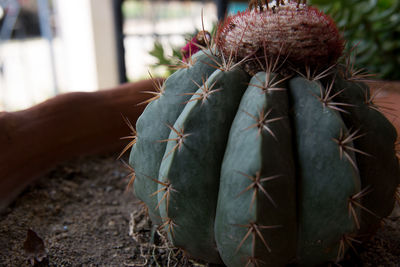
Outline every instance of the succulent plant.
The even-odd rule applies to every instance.
[[[135,172],[134,188],[137,196],[146,204],[153,223],[166,230],[174,245],[184,250],[192,257],[229,266],[284,266],[292,263],[309,266],[341,260],[348,249],[361,241],[358,236],[372,233],[393,208],[400,174],[394,146],[397,136],[395,128],[380,112],[367,86],[359,80],[358,72],[351,63],[338,64],[338,58],[342,56],[343,40],[332,19],[315,8],[299,1],[279,1],[275,4],[252,1],[249,9],[228,18],[219,26],[217,36],[198,52],[182,61],[182,67],[157,88],[136,125],[136,139],[131,150],[130,163]]]

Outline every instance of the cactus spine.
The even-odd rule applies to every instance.
[[[190,256],[229,266],[282,266],[293,263],[310,266],[330,261],[339,262],[358,234],[370,233],[393,208],[399,177],[399,168],[393,145],[397,137],[395,129],[378,110],[365,84],[358,82],[350,69],[336,63],[343,50],[343,42],[332,20],[318,10],[301,3],[279,1],[280,6],[254,4],[252,9],[226,19],[219,28],[215,45],[210,45],[184,62],[184,67],[167,79],[137,122],[137,141],[131,150],[130,162],[136,173],[134,185],[136,195],[147,204],[152,221],[166,230],[174,245],[185,250]]]

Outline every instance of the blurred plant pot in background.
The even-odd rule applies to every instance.
[[[154,90],[154,80],[145,80],[140,82],[124,84],[115,88],[88,93],[84,92],[78,92],[62,94],[25,110],[10,113],[4,112],[0,114],[0,211],[4,210],[19,193],[39,176],[63,161],[85,155],[112,153],[118,154],[127,142],[119,138],[129,135],[130,130],[122,117],[127,117],[133,126],[146,105],[137,105],[151,96],[142,92]]]

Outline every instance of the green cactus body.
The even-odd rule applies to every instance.
[[[284,266],[291,263],[307,266],[340,261],[353,242],[358,242],[358,234],[369,234],[392,209],[400,176],[394,146],[397,135],[395,129],[377,109],[370,98],[368,86],[348,76],[341,66],[334,65],[343,50],[343,43],[332,20],[315,9],[296,2],[287,2],[284,6],[276,7],[261,6],[229,18],[221,25],[216,38],[217,46],[192,56],[195,62],[190,68],[181,70],[166,80],[161,96],[149,104],[137,123],[137,142],[132,149],[130,161],[136,172],[135,187],[136,195],[147,204],[152,221],[165,230],[174,245],[183,249],[192,257],[229,266]],[[296,47],[302,50],[293,52]]]
[[[288,99],[286,90],[268,91],[261,89],[265,85],[266,72],[259,72],[252,79],[249,86],[244,95],[231,128],[222,168],[217,213],[215,224],[217,244],[224,262],[229,266],[244,266],[249,263],[258,261],[267,263],[271,266],[281,266],[296,257],[297,232],[296,217],[296,191],[295,168],[293,157],[291,141],[291,130],[288,113]],[[262,235],[257,234],[258,230]]]
[[[347,133],[348,131],[338,111],[325,107],[320,102],[322,85],[318,82],[314,82],[298,77],[289,81],[289,92],[293,105],[293,123],[296,135],[296,157],[298,161],[298,184],[299,216],[298,220],[299,230],[299,240],[298,245],[300,261],[309,266],[315,265],[327,258],[334,259],[337,255],[341,240],[343,235],[351,233],[355,230],[354,221],[348,214],[348,198],[360,191],[360,179],[356,170],[351,162],[355,160],[352,142],[348,143],[347,153],[351,159],[346,159],[341,156],[341,148],[339,143],[343,138],[343,133]]]
[[[146,110],[136,123],[137,141],[130,156],[130,164],[135,170],[135,193],[149,208],[149,214],[153,222],[156,224],[162,223],[159,213],[156,208],[158,204],[157,198],[151,195],[157,191],[157,184],[152,179],[158,179],[159,170],[166,146],[166,142],[161,141],[168,139],[170,131],[167,125],[173,125],[184,107],[184,102],[190,98],[189,94],[194,92],[199,88],[195,83],[200,84],[205,77],[210,76],[216,69],[210,65],[215,64],[210,55],[201,52],[192,58],[194,64],[176,72],[164,82],[163,88],[159,88],[159,96],[147,106]],[[158,129],[154,131],[153,124],[163,125]]]
[[[342,102],[351,103],[355,106],[350,106],[346,107],[347,113],[343,114],[344,121],[349,128],[357,129],[361,137],[354,140],[355,146],[364,153],[357,153],[356,156],[359,167],[361,181],[364,187],[363,190],[366,193],[361,202],[367,209],[362,209],[361,233],[367,233],[378,227],[380,223],[380,218],[389,216],[394,206],[396,186],[400,183],[400,180],[397,159],[394,153],[394,144],[397,138],[396,130],[390,122],[379,112],[378,107],[374,103],[368,87],[363,83],[337,78],[335,84],[335,88],[336,92],[344,91],[340,95],[339,100]],[[384,182],[376,177],[385,177]]]
[[[168,218],[168,231],[176,246],[184,248],[190,255],[215,262],[219,262],[219,256],[214,239],[214,221],[218,194],[220,170],[230,126],[240,101],[242,95],[247,86],[248,76],[243,70],[238,68],[227,72],[216,70],[205,83],[193,96],[189,101],[175,123],[174,128],[180,130],[171,132],[160,169],[160,179],[165,183],[171,184],[173,188],[166,201],[162,201],[165,196],[165,191],[158,195],[158,199],[162,204],[160,208],[161,217]],[[163,190],[165,184],[159,184],[159,190]],[[181,172],[182,169],[187,169],[187,172]],[[206,95],[206,89],[210,94]]]

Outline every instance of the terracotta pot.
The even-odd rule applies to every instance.
[[[126,116],[134,126],[136,121],[146,105],[137,105],[152,96],[141,92],[154,90],[153,81],[147,80],[139,82],[122,85],[112,89],[88,93],[84,92],[78,92],[62,94],[28,109],[21,111],[9,113],[4,112],[0,114],[0,211],[4,209],[26,186],[31,183],[39,176],[61,162],[78,156],[114,152],[118,155],[127,142],[119,138],[130,134],[130,130],[121,116]]]

